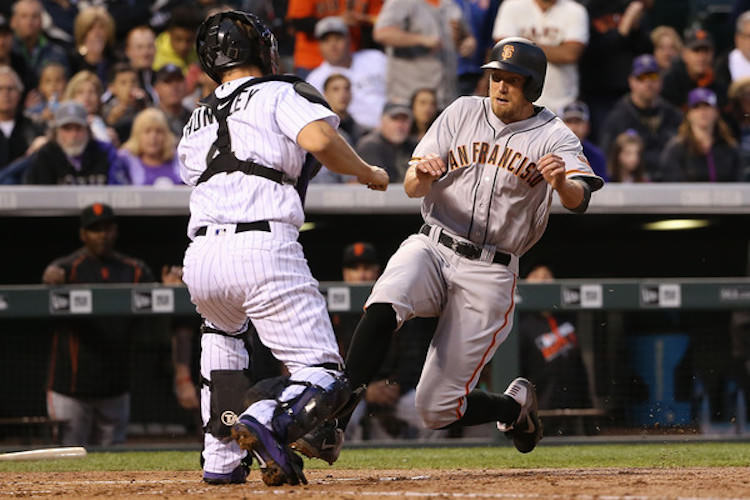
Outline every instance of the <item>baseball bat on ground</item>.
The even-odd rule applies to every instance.
[[[87,455],[85,448],[81,447],[59,447],[55,448],[49,448],[7,453],[0,454],[0,461],[13,461],[42,460],[73,458],[81,458]]]

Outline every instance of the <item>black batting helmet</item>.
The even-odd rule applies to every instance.
[[[520,74],[526,77],[523,89],[524,95],[529,102],[534,102],[541,96],[547,67],[547,59],[542,49],[528,39],[517,37],[501,39],[492,49],[488,63],[482,66],[483,69],[498,69]]]
[[[250,13],[235,10],[215,14],[205,19],[199,27],[196,39],[198,57],[202,70],[215,81],[221,83],[220,71],[243,65],[255,65],[265,74],[275,74],[278,69],[278,48],[276,38],[267,26],[256,16]]]

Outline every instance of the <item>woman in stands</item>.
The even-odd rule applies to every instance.
[[[727,124],[720,118],[716,94],[707,88],[695,88],[688,94],[688,109],[675,137],[667,145],[660,159],[663,182],[731,182],[740,180],[741,171],[738,151],[735,140]]]
[[[156,108],[147,108],[139,113],[134,120],[130,137],[123,145],[120,152],[127,175],[133,185],[144,185],[169,186],[182,183],[178,173],[179,163],[176,153],[176,139],[170,130],[164,113]]]

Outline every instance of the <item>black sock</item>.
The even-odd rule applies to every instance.
[[[387,303],[375,303],[368,307],[356,328],[345,360],[346,370],[351,386],[355,388],[368,383],[376,376],[384,361],[389,349],[397,323],[396,314],[391,305]],[[338,427],[343,430],[349,422],[351,413],[338,416]]]
[[[508,424],[515,422],[520,412],[521,407],[513,398],[504,394],[497,394],[475,389],[466,396],[467,404],[466,410],[462,418],[450,425],[470,426],[497,421]]]

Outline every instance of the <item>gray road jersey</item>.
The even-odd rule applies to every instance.
[[[447,164],[448,170],[444,176],[433,184],[431,191],[422,201],[422,214],[426,222],[439,225],[453,233],[481,245],[494,245],[499,249],[521,256],[537,242],[546,228],[553,191],[535,167],[539,159],[550,152],[563,158],[568,178],[579,177],[588,182],[593,191],[603,186],[603,180],[594,174],[584,155],[579,140],[555,114],[544,108],[528,119],[506,125],[492,112],[489,98],[473,97],[460,97],[441,113],[416,148],[414,154],[415,160],[431,153],[438,154]]]

